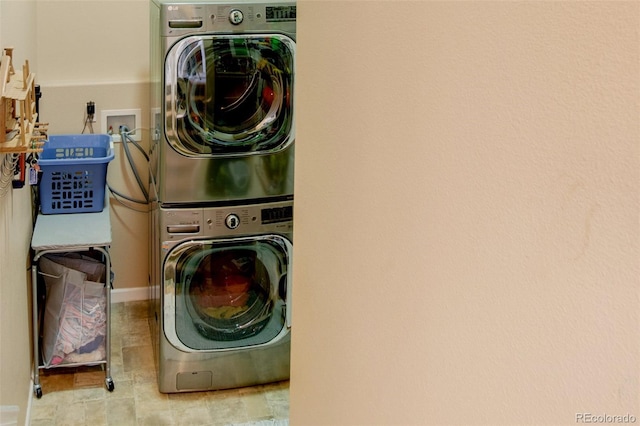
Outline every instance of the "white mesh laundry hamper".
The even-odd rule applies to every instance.
[[[61,364],[101,362],[105,359],[105,350],[104,343],[106,332],[106,291],[104,283],[89,280],[88,277],[95,279],[104,279],[104,267],[100,268],[93,259],[73,258],[62,256],[43,256],[40,260],[40,269],[46,285],[46,298],[44,314],[42,353],[45,368]],[[62,264],[73,265],[76,269]],[[88,275],[83,270],[90,271]]]

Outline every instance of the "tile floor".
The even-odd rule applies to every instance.
[[[116,426],[139,425],[189,425],[287,424],[289,409],[289,382],[283,382],[233,390],[171,394],[158,393],[148,320],[147,301],[117,303],[112,305],[111,318],[111,373],[115,386],[114,392],[108,392],[105,386],[105,375],[100,366],[93,367],[61,368],[41,371],[42,399],[33,398],[30,415],[31,426],[112,425]]]

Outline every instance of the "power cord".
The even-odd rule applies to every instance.
[[[9,153],[3,154],[3,158],[0,164],[0,198],[4,198],[8,191],[12,187],[11,183],[13,179],[14,173],[15,168],[18,162],[19,156],[18,154]]]

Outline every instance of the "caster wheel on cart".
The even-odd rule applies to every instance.
[[[114,383],[112,379],[109,378],[105,380],[107,389],[109,392],[113,392],[115,388],[115,387]]]
[[[43,395],[42,390],[40,386],[36,386],[34,389],[34,392],[37,398],[40,399],[42,396]]]

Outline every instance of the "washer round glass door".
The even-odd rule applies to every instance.
[[[165,66],[166,132],[169,143],[177,152],[190,157],[197,157],[245,155],[262,152],[274,152],[286,148],[293,140],[293,89],[295,42],[285,35],[273,34],[265,35],[226,35],[190,36],[179,41],[169,50]]]
[[[290,326],[289,279],[291,244],[286,238],[278,235],[258,236],[260,237],[190,241],[178,245],[168,254],[163,267],[164,297],[164,331],[169,341],[175,346],[185,351],[222,350],[273,343],[286,335]]]

